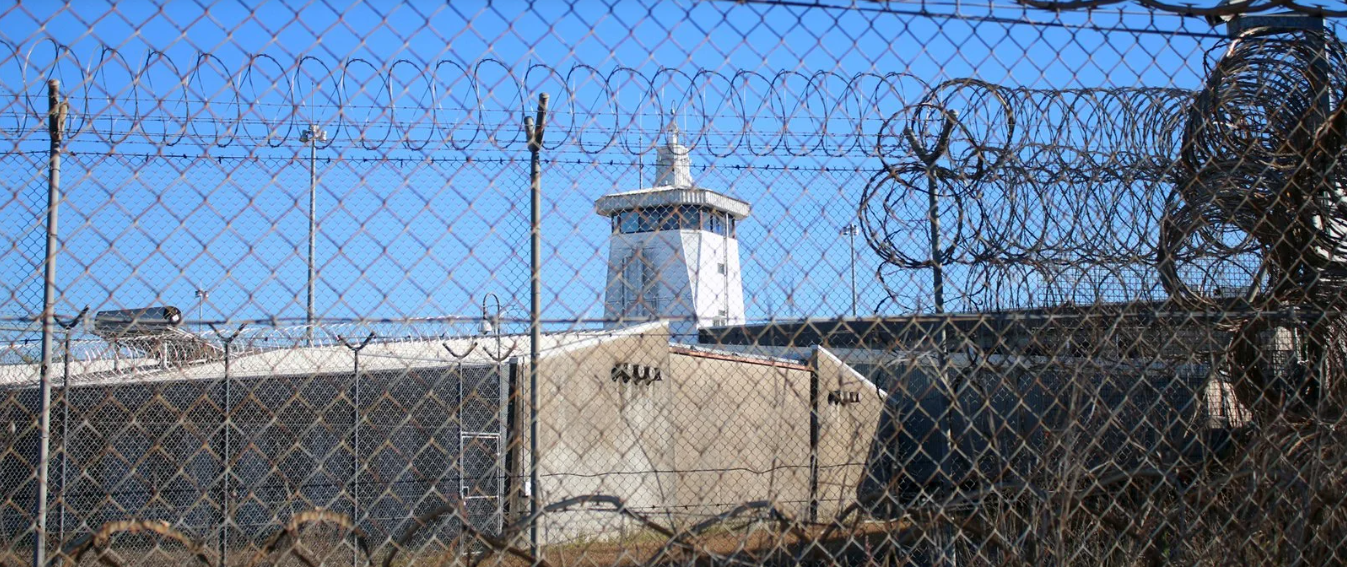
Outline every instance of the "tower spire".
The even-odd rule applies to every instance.
[[[679,188],[690,188],[694,185],[690,170],[690,160],[687,147],[682,145],[679,138],[680,133],[676,121],[676,110],[671,108],[664,129],[665,143],[657,149],[657,158],[654,179],[651,186],[658,187],[667,186]]]
[[[680,131],[677,125],[676,114],[676,108],[670,108],[669,113],[669,119],[665,128],[666,134],[666,146],[679,146],[679,137]]]

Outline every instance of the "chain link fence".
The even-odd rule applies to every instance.
[[[504,564],[1327,565],[1347,561],[1344,304],[1347,198],[1340,160],[1347,137],[1347,48],[1341,38],[1342,3],[1250,2],[1174,6],[1150,0],[608,2],[541,4],[200,6],[169,3],[0,7],[0,213],[0,563],[211,566]]]

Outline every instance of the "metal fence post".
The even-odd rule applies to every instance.
[[[53,337],[55,318],[55,290],[58,210],[60,199],[60,156],[66,105],[60,98],[60,81],[53,79],[48,81],[48,117],[49,151],[48,193],[44,271],[44,296],[42,320],[39,409],[39,443],[37,465],[36,499],[33,567],[43,567],[46,562],[47,504],[50,446],[51,367],[53,352]]]
[[[810,373],[810,388],[809,397],[810,409],[808,501],[806,517],[809,522],[817,522],[819,505],[820,460],[819,451],[821,432],[819,361],[821,357],[816,349],[813,355],[814,359]],[[786,379],[785,372],[782,371],[782,381]]]
[[[531,198],[530,237],[531,260],[530,271],[530,351],[529,382],[530,470],[529,492],[530,502],[530,550],[535,565],[540,562],[537,527],[538,501],[537,437],[538,433],[537,402],[537,388],[539,344],[541,332],[540,268],[541,256],[540,238],[541,234],[541,180],[540,151],[542,147],[546,118],[548,95],[544,93],[539,95],[536,119],[525,117],[525,127],[530,155],[530,190]]]
[[[71,351],[71,341],[73,329],[84,317],[90,309],[86,306],[73,318],[67,322],[53,316],[56,324],[62,327],[65,332],[63,344],[63,384],[61,390],[61,402],[62,414],[61,427],[62,431],[60,452],[61,456],[60,489],[58,500],[61,504],[58,510],[58,533],[57,542],[64,541],[66,509],[68,505],[65,501],[67,485],[68,462],[69,412],[69,398]]]
[[[218,550],[221,566],[227,565],[228,552],[227,548],[229,524],[232,518],[232,499],[230,478],[232,474],[232,468],[230,463],[232,416],[231,393],[231,371],[232,343],[241,334],[247,323],[240,324],[236,330],[227,336],[223,335],[216,327],[214,323],[209,323],[210,327],[222,341],[223,351],[223,407],[221,465],[222,469],[221,486],[221,518]]]
[[[941,171],[936,162],[948,151],[948,144],[957,114],[942,107],[930,107],[941,114],[941,129],[932,152],[928,153],[923,150],[910,126],[905,131],[905,136],[922,164],[927,184],[929,244],[930,266],[932,270],[932,290],[935,316],[933,334],[935,343],[936,367],[935,378],[945,390],[946,400],[937,426],[944,431],[945,453],[937,467],[950,492],[946,500],[952,499],[958,488],[955,478],[955,462],[958,457],[957,442],[953,430],[955,415],[959,410],[959,386],[953,379],[947,354],[947,326],[951,323],[945,316],[944,277],[941,247],[938,190]],[[954,548],[954,537],[938,551],[946,564],[958,564],[957,554]],[[946,534],[947,526],[941,529],[941,534]]]
[[[948,322],[945,318],[943,264],[941,258],[941,246],[938,200],[937,196],[939,176],[938,160],[945,154],[957,114],[942,107],[932,107],[941,114],[941,130],[932,152],[928,153],[923,150],[910,126],[903,132],[922,164],[927,183],[930,266],[932,270],[932,288],[935,314],[933,334],[937,364],[937,380],[945,387],[947,398],[941,421],[946,435],[946,455],[938,469],[947,474],[955,456],[954,438],[951,430],[953,415],[958,403],[958,390],[948,379],[946,348],[946,327]]]
[[[359,526],[359,489],[361,464],[359,456],[360,394],[360,351],[368,345],[377,334],[371,332],[358,344],[353,345],[342,336],[338,335],[338,340],[345,346],[353,352],[353,380],[351,401],[353,410],[352,439],[352,456],[353,470],[348,492],[352,500],[352,509],[351,520],[354,526]],[[357,565],[359,560],[359,550],[353,548],[352,565]]]

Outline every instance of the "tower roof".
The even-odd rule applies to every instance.
[[[595,203],[596,213],[603,216],[611,216],[620,212],[651,207],[673,205],[692,205],[706,207],[727,213],[737,220],[745,219],[752,211],[748,203],[708,189],[696,187],[681,187],[662,186],[606,195],[598,199]]]

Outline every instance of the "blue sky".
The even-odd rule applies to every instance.
[[[733,193],[756,207],[740,232],[750,319],[838,315],[847,310],[845,245],[836,228],[854,220],[863,172],[879,163],[843,147],[842,128],[870,128],[922,95],[923,85],[961,77],[1040,88],[1138,86],[1194,88],[1219,35],[1202,20],[1119,12],[1049,14],[1010,7],[942,4],[890,3],[887,11],[725,2],[575,2],[224,3],[166,2],[0,4],[0,141],[11,199],[0,206],[6,241],[0,252],[6,317],[34,312],[43,174],[45,134],[37,131],[47,77],[58,77],[82,113],[66,162],[59,286],[63,312],[168,303],[196,312],[195,288],[212,290],[205,318],[302,318],[308,153],[296,138],[301,125],[317,121],[333,140],[319,150],[319,314],[332,318],[432,317],[473,313],[483,293],[494,292],[527,304],[527,168],[517,123],[537,92],[551,92],[556,113],[546,179],[544,317],[559,320],[600,317],[608,225],[592,213],[592,200],[605,193],[638,187],[667,106],[682,108],[681,124],[699,144],[693,156],[702,185]],[[879,262],[862,244],[859,254],[863,312],[886,296],[873,276]],[[929,293],[926,271],[912,272],[907,301]]]

